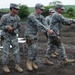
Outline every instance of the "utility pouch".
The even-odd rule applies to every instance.
[[[56,36],[52,39],[55,41],[53,41],[55,45],[57,45],[61,44],[61,40],[59,36]]]

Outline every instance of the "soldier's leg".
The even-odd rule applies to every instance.
[[[60,56],[60,59],[63,59],[63,62],[66,63],[71,63],[75,61],[74,59],[68,59],[66,53],[63,43],[61,43],[56,47],[58,47]]]
[[[60,43],[57,47],[58,47],[59,53],[61,58],[63,59],[67,58],[66,51],[65,53],[65,48],[63,44],[64,43]]]
[[[51,36],[49,40],[48,38],[47,49],[47,51],[45,56],[49,58],[50,58],[51,54],[54,52],[54,48],[53,39]]]
[[[36,40],[31,37],[28,37],[27,36],[26,41],[28,45],[28,59],[31,60],[35,60],[36,59],[37,51],[37,43],[38,45],[37,41],[38,40]]]
[[[10,70],[7,65],[9,61],[8,60],[9,50],[10,46],[10,42],[7,38],[3,40],[3,48],[2,52],[3,50],[2,54],[2,58],[3,70],[5,73],[9,73],[10,71]]]
[[[51,57],[55,58],[59,55],[58,54],[56,51],[56,47],[53,43],[52,52],[52,53],[51,55],[50,53]],[[52,40],[48,39],[47,45],[47,49],[49,52],[50,48],[50,41]]]
[[[14,36],[14,37],[11,41],[11,43],[13,51],[14,56],[15,60],[14,58],[15,64],[15,69],[19,72],[23,72],[23,70],[20,66],[19,64],[21,59],[20,58],[20,51],[19,47],[18,40],[16,36]]]
[[[53,53],[54,46],[53,42],[53,38],[51,36],[49,41],[48,39],[48,44],[47,51],[45,55],[44,62],[44,64],[51,65],[55,64],[54,63],[50,61],[51,54]]]
[[[8,60],[9,56],[8,58],[10,47],[10,41],[8,39],[4,39],[3,41],[3,45],[2,56],[2,64],[8,64],[9,61]]]
[[[30,71],[34,70],[33,69],[33,68],[38,69],[38,67],[39,66],[35,65],[34,60],[36,59],[37,51],[37,43],[38,45],[37,39],[33,39],[32,37],[26,37],[26,41],[28,45],[28,59],[26,65],[27,65],[27,69]]]
[[[14,58],[15,63],[19,63],[20,61],[20,51],[19,47],[18,40],[16,36],[14,36],[11,41],[11,43],[13,51],[14,56],[15,60]]]

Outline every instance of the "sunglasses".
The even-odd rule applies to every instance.
[[[41,9],[39,10],[43,11],[45,10]]]

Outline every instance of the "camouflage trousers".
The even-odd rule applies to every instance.
[[[17,36],[12,36],[14,37],[10,36],[8,38],[4,38],[3,43],[2,41],[3,47],[3,48],[2,52],[3,50],[2,55],[2,64],[8,64],[9,62],[8,58],[9,60],[9,54],[10,50],[12,50],[14,57],[14,61],[15,63],[19,63],[20,61],[19,46]],[[10,45],[12,45],[12,49],[10,49]]]
[[[35,60],[37,55],[38,42],[37,38],[33,38],[29,36],[27,36],[26,39],[26,41],[28,45],[28,59],[31,60]]]
[[[56,37],[54,36],[50,36],[49,41],[48,39],[48,44],[47,51],[45,56],[48,58],[50,58],[50,55],[55,51],[53,50],[55,45],[58,49],[60,56],[61,59],[63,59],[67,58],[64,46],[62,42],[61,43],[61,39],[59,44],[57,40],[59,39],[54,40],[56,39],[53,39]],[[59,38],[60,38],[60,37],[59,36]],[[57,43],[56,44],[56,42],[57,42]]]

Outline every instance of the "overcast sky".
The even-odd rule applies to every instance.
[[[0,8],[9,8],[10,4],[11,3],[24,4],[28,6],[29,7],[34,7],[36,3],[41,3],[45,5],[45,6],[49,5],[50,2],[55,1],[57,0],[0,0]],[[60,1],[65,5],[75,5],[75,0],[70,1],[72,0],[58,0],[56,1]]]

